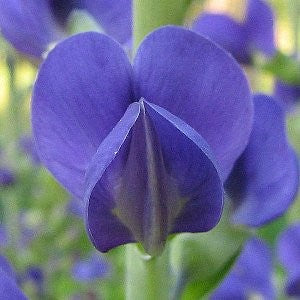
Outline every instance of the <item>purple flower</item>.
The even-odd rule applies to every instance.
[[[101,26],[107,34],[115,39],[122,44],[127,43],[130,41],[132,29],[132,0],[120,0],[116,1],[108,0],[83,0],[86,8],[91,15],[99,22]]]
[[[30,282],[32,282],[36,288],[37,294],[41,298],[43,298],[44,290],[44,286],[45,278],[44,271],[38,266],[32,265],[28,267],[27,267],[24,273],[20,274],[19,276],[19,280],[22,285],[29,281]]]
[[[47,0],[49,4],[52,13],[55,19],[61,26],[65,26],[69,16],[74,9],[85,9],[84,0]]]
[[[300,223],[295,223],[285,230],[281,235],[278,241],[278,256],[281,262],[286,269],[288,273],[288,278],[286,288],[286,293],[290,296],[300,296]]]
[[[8,243],[9,240],[8,237],[7,231],[4,225],[0,225],[0,247],[5,247]]]
[[[199,18],[194,22],[193,29],[194,31],[208,37],[220,45],[233,55],[237,60],[239,62],[245,64],[251,64],[254,51],[259,51],[263,53],[267,56],[273,56],[275,53],[273,23],[273,13],[271,8],[264,0],[248,0],[246,14],[244,21],[240,23],[225,15],[207,13],[201,14]]]
[[[7,300],[22,300],[27,299],[23,293],[19,288],[16,283],[16,281],[14,273],[9,263],[4,256],[0,256],[0,299]]]
[[[44,0],[40,1],[32,0],[14,0],[8,1],[4,0],[0,0],[0,26],[2,34],[16,49],[28,55],[35,57],[41,57],[43,52],[46,51],[49,44],[64,37],[63,29],[60,28],[53,15],[50,6],[50,1]]]
[[[275,292],[274,287],[272,284],[272,259],[270,251],[266,244],[261,240],[253,238],[246,243],[245,247],[233,268],[222,283],[212,295],[209,299],[214,300],[244,300],[249,299],[253,296],[261,296],[257,298],[268,300],[275,299]]]
[[[252,131],[248,145],[236,164],[227,182],[227,190],[234,204],[234,222],[251,226],[260,226],[282,215],[288,208],[296,196],[299,183],[299,170],[297,158],[294,151],[288,142],[285,127],[285,113],[281,106],[271,97],[264,95],[254,95],[254,122]]]
[[[285,105],[287,110],[292,110],[297,102],[298,104],[300,100],[300,85],[295,85],[289,84],[280,80],[277,80],[275,84],[274,93],[274,97],[275,97],[279,100]]]
[[[28,279],[31,280],[35,281],[38,285],[41,285],[43,283],[44,279],[44,275],[43,271],[40,267],[36,266],[31,266],[27,268],[26,273]]]
[[[4,256],[0,255],[0,269],[6,273],[9,277],[15,280],[16,278],[15,272],[14,271],[12,267],[9,262]]]
[[[81,199],[72,196],[69,201],[68,206],[67,208],[69,212],[78,217],[83,218],[84,218],[85,210],[84,203]]]
[[[94,254],[89,257],[85,259],[82,259],[76,262],[73,266],[72,271],[72,275],[74,279],[78,281],[85,282],[96,280],[100,278],[106,277],[109,274],[110,270],[110,266],[106,259],[98,254]]]
[[[253,106],[247,81],[238,64],[224,51],[206,39],[190,31],[178,27],[168,26],[153,32],[142,42],[132,66],[122,48],[107,36],[95,33],[85,33],[72,37],[58,45],[48,56],[41,68],[33,91],[32,114],[33,130],[40,158],[57,179],[73,194],[86,202],[86,224],[90,237],[97,249],[105,251],[122,244],[138,241],[142,243],[147,252],[153,254],[161,250],[170,233],[209,231],[219,222],[223,204],[223,191],[222,182],[230,172],[235,161],[245,148],[251,131]]]
[[[19,145],[21,149],[27,156],[31,158],[32,162],[36,165],[40,164],[40,160],[37,153],[35,145],[31,137],[29,136],[22,136],[19,141]]]
[[[131,0],[114,1],[108,0],[38,0],[0,0],[0,26],[3,36],[18,50],[30,56],[40,58],[47,49],[50,44],[66,37],[66,27],[68,18],[71,12],[75,9],[85,9],[89,11],[108,34],[112,35],[117,40],[122,43],[130,39],[131,31]]]
[[[0,186],[9,186],[15,184],[16,180],[16,178],[12,171],[6,168],[0,168]]]
[[[22,248],[27,246],[34,238],[37,234],[37,230],[35,230],[27,225],[25,221],[25,215],[22,211],[18,216],[18,224],[20,231],[20,236],[18,242],[19,247]],[[0,225],[0,247],[5,247],[10,244],[11,240],[11,238],[8,233],[7,226],[3,225]]]

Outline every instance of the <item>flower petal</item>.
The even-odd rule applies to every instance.
[[[286,285],[286,291],[287,295],[291,297],[295,297],[300,296],[300,272],[299,269],[297,273],[293,273],[292,275],[288,277],[288,281]],[[298,264],[298,261],[297,262]]]
[[[234,217],[234,222],[245,224],[251,226],[259,226],[268,222],[280,216],[288,209],[295,197],[298,187],[299,182],[298,173],[298,163],[294,152],[288,142],[285,130],[285,115],[280,105],[270,97],[263,95],[256,95],[254,98],[255,107],[254,124],[249,143],[243,154],[237,162],[227,183],[229,193],[236,206]]]
[[[206,13],[202,13],[193,25],[193,30],[198,33],[210,39],[218,44],[228,51],[239,63],[249,64],[251,61],[251,53],[249,53],[247,36],[245,32],[244,28],[242,24],[225,15]]]
[[[232,270],[222,283],[213,294],[210,299],[215,300],[220,299],[224,300],[239,299],[248,299],[255,295],[262,299],[269,299],[267,300],[275,299],[275,290],[271,280],[272,272],[272,258],[270,250],[262,240],[256,238],[252,238],[247,243],[236,263]]]
[[[280,80],[277,80],[275,84],[274,96],[285,105],[287,110],[292,110],[295,106],[300,100],[300,85],[292,85],[284,82]]]
[[[143,97],[148,101],[161,106],[180,118],[201,134],[213,150],[220,165],[220,169],[223,180],[228,175],[235,161],[244,149],[247,143],[251,129],[252,119],[252,101],[247,80],[238,64],[223,50],[208,40],[190,31],[175,26],[166,26],[148,35],[139,48],[134,62],[136,91],[136,98]]]
[[[124,113],[128,105],[132,99],[131,78],[132,69],[126,55],[119,45],[105,35],[90,32],[71,37],[58,45],[48,56],[41,68],[34,88],[32,108],[32,126],[40,159],[61,183],[75,195],[81,198],[83,191],[84,174],[88,164],[101,142],[115,125]]]
[[[280,261],[286,269],[288,276],[288,281],[286,286],[287,294],[291,296],[300,296],[300,268],[299,264],[300,256],[300,223],[298,222],[289,226],[280,236],[278,241],[277,250],[277,254]]]
[[[56,19],[56,20],[60,25],[65,26],[68,18],[71,13],[74,9],[77,9],[84,8],[84,4],[83,0],[50,0],[50,6],[53,14]]]
[[[13,185],[17,182],[15,174],[9,169],[4,168],[0,167],[0,187],[9,186]]]
[[[187,232],[203,232],[208,231],[214,227],[220,219],[223,206],[223,189],[217,168],[217,163],[209,146],[203,138],[196,131],[183,121],[166,110],[156,105],[147,102],[146,108],[151,119],[161,147],[163,155],[163,161],[166,167],[166,171],[171,178],[175,179],[179,194],[180,200],[187,199],[177,217],[172,229],[172,233]],[[176,203],[169,203],[172,208],[176,206]]]
[[[71,196],[69,200],[69,202],[67,206],[67,211],[75,216],[79,217],[79,218],[83,219],[85,214],[85,207],[84,202],[80,199],[76,197],[72,196],[74,197]]]
[[[118,41],[118,42],[123,43],[128,42],[131,36],[132,28],[132,7],[131,9],[132,1],[130,0],[120,0],[116,1],[106,0],[85,0],[85,4],[86,8],[101,26],[105,31],[109,35],[110,35]]]
[[[6,39],[19,51],[34,57],[41,57],[43,52],[47,50],[48,45],[52,42],[62,38],[63,34],[56,25],[48,2],[50,1],[22,0],[0,0],[0,24],[1,32]]]
[[[7,276],[15,280],[16,278],[15,272],[14,271],[12,267],[9,262],[4,256],[0,255],[0,269],[1,269],[5,272]]]
[[[139,115],[140,109],[139,105],[135,102],[129,106],[124,115],[121,119],[109,134],[102,142],[92,160],[87,171],[86,178],[85,202],[87,207],[86,212],[86,224],[89,236],[97,249],[103,252],[105,252],[112,248],[122,244],[134,242],[134,238],[128,229],[120,221],[113,212],[114,206],[113,200],[110,194],[113,191],[110,186],[117,183],[104,182],[103,187],[97,184],[100,179],[106,176],[105,180],[109,181],[109,175],[106,175],[107,168],[113,163],[112,170],[117,169],[124,159],[127,153],[122,145],[128,138],[130,131]]]
[[[262,52],[267,56],[271,56],[275,54],[276,50],[274,43],[274,17],[273,12],[270,6],[263,0],[248,0],[247,14],[244,26],[252,47],[252,51],[257,49]]]
[[[197,232],[208,231],[219,222],[223,204],[223,192],[222,183],[212,157],[211,152],[207,144],[200,135],[184,122],[160,107],[141,100],[139,104],[135,103],[130,106],[123,118],[99,147],[87,174],[87,190],[85,198],[88,203],[87,215],[89,232],[96,247],[101,251],[106,251],[117,245],[111,242],[115,234],[114,226],[122,224],[127,230],[125,238],[123,236],[118,240],[120,244],[136,241],[141,242],[148,253],[154,255],[161,251],[167,238],[168,234],[180,232]],[[139,105],[141,111],[132,118],[130,110],[133,105]],[[124,122],[130,117],[130,122]]]
[[[86,258],[75,262],[75,263],[72,268],[72,275],[75,280],[82,282],[88,282],[102,278],[106,277],[109,273],[110,269],[110,266],[107,260],[103,257],[98,254],[93,254]]]
[[[44,272],[41,268],[41,267],[33,265],[31,265],[26,268],[24,276],[25,278],[23,279],[32,281],[38,286],[36,287],[42,288],[43,284],[45,280],[45,276]]]
[[[278,243],[278,256],[282,264],[286,267],[288,271],[292,273],[296,273],[299,269],[300,271],[299,264],[295,263],[300,261],[300,223],[298,222],[296,223],[291,225],[285,230],[283,232],[280,236]]]
[[[0,247],[3,248],[1,247],[6,247],[9,241],[7,230],[5,226],[0,224]]]
[[[25,300],[27,299],[23,293],[19,288],[16,283],[14,276],[13,278],[11,273],[12,272],[11,268],[6,260],[6,259],[1,256],[0,257],[0,298],[4,300]]]

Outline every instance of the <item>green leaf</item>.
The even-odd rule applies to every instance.
[[[269,243],[270,245],[275,246],[277,241],[278,236],[283,229],[286,228],[287,224],[288,224],[288,220],[286,215],[283,215],[283,216],[268,224],[258,229],[258,235]]]
[[[222,219],[218,225],[212,230],[206,233],[193,234],[187,233],[176,236],[172,242],[171,253],[172,264],[177,275],[177,281],[174,294],[173,299],[182,299],[186,300],[197,299],[207,294],[215,288],[230,270],[236,259],[239,255],[244,243],[249,238],[249,233],[239,227],[232,225],[229,221],[229,211],[227,210],[223,215]]]
[[[300,84],[300,63],[293,58],[286,55],[278,51],[276,55],[269,61],[264,65],[261,67],[266,71],[267,71],[271,73],[278,78],[287,83],[296,85]]]
[[[213,291],[224,278],[230,270],[234,264],[237,258],[239,257],[241,250],[241,246],[225,263],[223,267],[222,267],[213,275],[205,280],[199,281],[196,279],[190,281],[187,285],[185,290],[186,290],[182,298],[182,300],[192,300],[196,297],[198,298],[206,296],[209,292]]]

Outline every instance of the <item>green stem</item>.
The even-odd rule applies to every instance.
[[[23,249],[19,249],[20,232],[19,223],[19,216],[18,209],[19,209],[17,201],[12,196],[9,186],[6,191],[6,189],[1,190],[1,194],[0,199],[3,210],[3,220],[0,220],[0,225],[4,224],[8,234],[8,241],[9,241],[7,250],[10,258],[18,268],[20,264],[20,253]]]
[[[9,76],[10,80],[9,82],[10,94],[9,104],[7,110],[8,108],[8,113],[9,123],[14,125],[11,127],[13,131],[13,137],[16,138],[19,136],[21,127],[20,126],[20,110],[22,102],[21,99],[22,96],[16,85],[16,78],[17,60],[14,54],[8,54],[7,59],[7,64],[9,72]]]
[[[170,299],[170,284],[169,261],[169,252],[166,248],[160,257],[152,257],[141,252],[135,244],[130,244],[126,246],[126,299],[130,300],[133,299],[145,300],[162,299]]]
[[[181,270],[183,271],[178,272],[177,277],[174,288],[172,292],[171,300],[177,300],[181,299],[181,296],[185,288],[188,281],[188,276],[185,271]]]
[[[295,46],[295,50],[294,48],[296,59],[300,60],[299,46],[299,42],[300,20],[300,6],[298,2],[296,9],[294,21],[294,28]]]
[[[8,139],[3,140],[10,145],[5,149],[10,153],[8,158],[15,162],[19,157],[18,149],[14,146],[10,146],[11,142],[19,138],[22,129],[21,122],[21,112],[22,102],[25,96],[21,92],[16,83],[16,74],[18,66],[18,60],[16,56],[8,52],[7,54],[6,61],[9,73],[9,101],[6,114],[6,120],[8,125],[6,128],[8,133],[7,135]],[[7,228],[9,237],[9,242],[8,253],[17,266],[21,265],[20,254],[22,251],[19,246],[21,237],[20,218],[20,206],[19,199],[24,198],[21,187],[18,183],[13,187],[8,187],[2,190],[0,201],[2,201],[4,209],[4,223]],[[18,182],[20,179],[18,176]]]
[[[192,0],[133,0],[133,25],[134,27],[133,32],[133,36],[134,52],[138,47],[138,46],[145,36],[152,31],[157,28],[161,26],[170,24],[177,25],[182,25],[185,17],[186,12]]]
[[[288,9],[289,8],[290,19],[293,27],[294,37],[294,51],[296,59],[298,59],[300,58],[299,49],[299,36],[300,16],[300,5],[299,0],[289,0],[288,5],[289,5]]]

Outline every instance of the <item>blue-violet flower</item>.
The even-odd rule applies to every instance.
[[[277,252],[279,259],[287,271],[288,273],[288,278],[286,287],[286,291],[287,295],[296,297],[300,297],[300,224],[299,222],[289,226],[281,235],[278,241],[278,248]]]
[[[26,300],[27,298],[23,293],[19,287],[17,285],[15,275],[10,264],[5,257],[4,257],[0,255],[0,298],[4,300]]]
[[[175,26],[168,26],[157,30],[147,36],[140,46],[132,66],[121,46],[105,35],[94,33],[84,33],[67,39],[52,50],[41,67],[33,92],[32,113],[33,130],[40,158],[57,179],[74,195],[84,200],[86,207],[86,224],[89,235],[97,249],[105,251],[122,244],[140,241],[149,254],[156,254],[162,250],[168,235],[172,233],[208,231],[219,222],[223,204],[223,183],[248,142],[252,126],[253,104],[247,80],[239,65],[223,50],[208,40],[193,32]]]
[[[271,7],[263,0],[248,0],[245,18],[242,23],[236,21],[228,16],[220,14],[204,13],[200,15],[193,25],[193,30],[203,35],[208,37],[223,47],[235,57],[239,63],[246,64],[252,64],[253,52],[258,51],[269,57],[274,55],[276,51],[274,44],[273,13]]]
[[[234,204],[234,213],[233,220],[237,223],[255,227],[263,225],[282,215],[289,208],[296,196],[299,184],[299,168],[297,156],[288,141],[285,126],[285,112],[279,102],[275,101],[272,97],[261,94],[258,94],[253,96],[254,102],[254,120],[252,132],[250,136],[249,142],[244,152],[236,163],[233,170],[226,183],[226,188],[228,193]]]
[[[270,300],[275,299],[275,290],[272,281],[272,258],[270,250],[262,240],[256,238],[252,238],[246,243],[245,247],[233,268],[218,288],[210,297],[211,300],[241,300],[252,299],[251,296],[261,299]]]
[[[67,36],[67,21],[71,12],[75,9],[85,9],[91,14],[100,25],[106,33],[112,36],[121,43],[125,43],[130,39],[132,23],[131,20],[131,0],[121,0],[117,1],[105,0],[18,0],[0,0],[0,26],[1,32],[6,39],[19,51],[33,57],[41,58],[43,53],[47,50],[50,44],[59,41]]]

